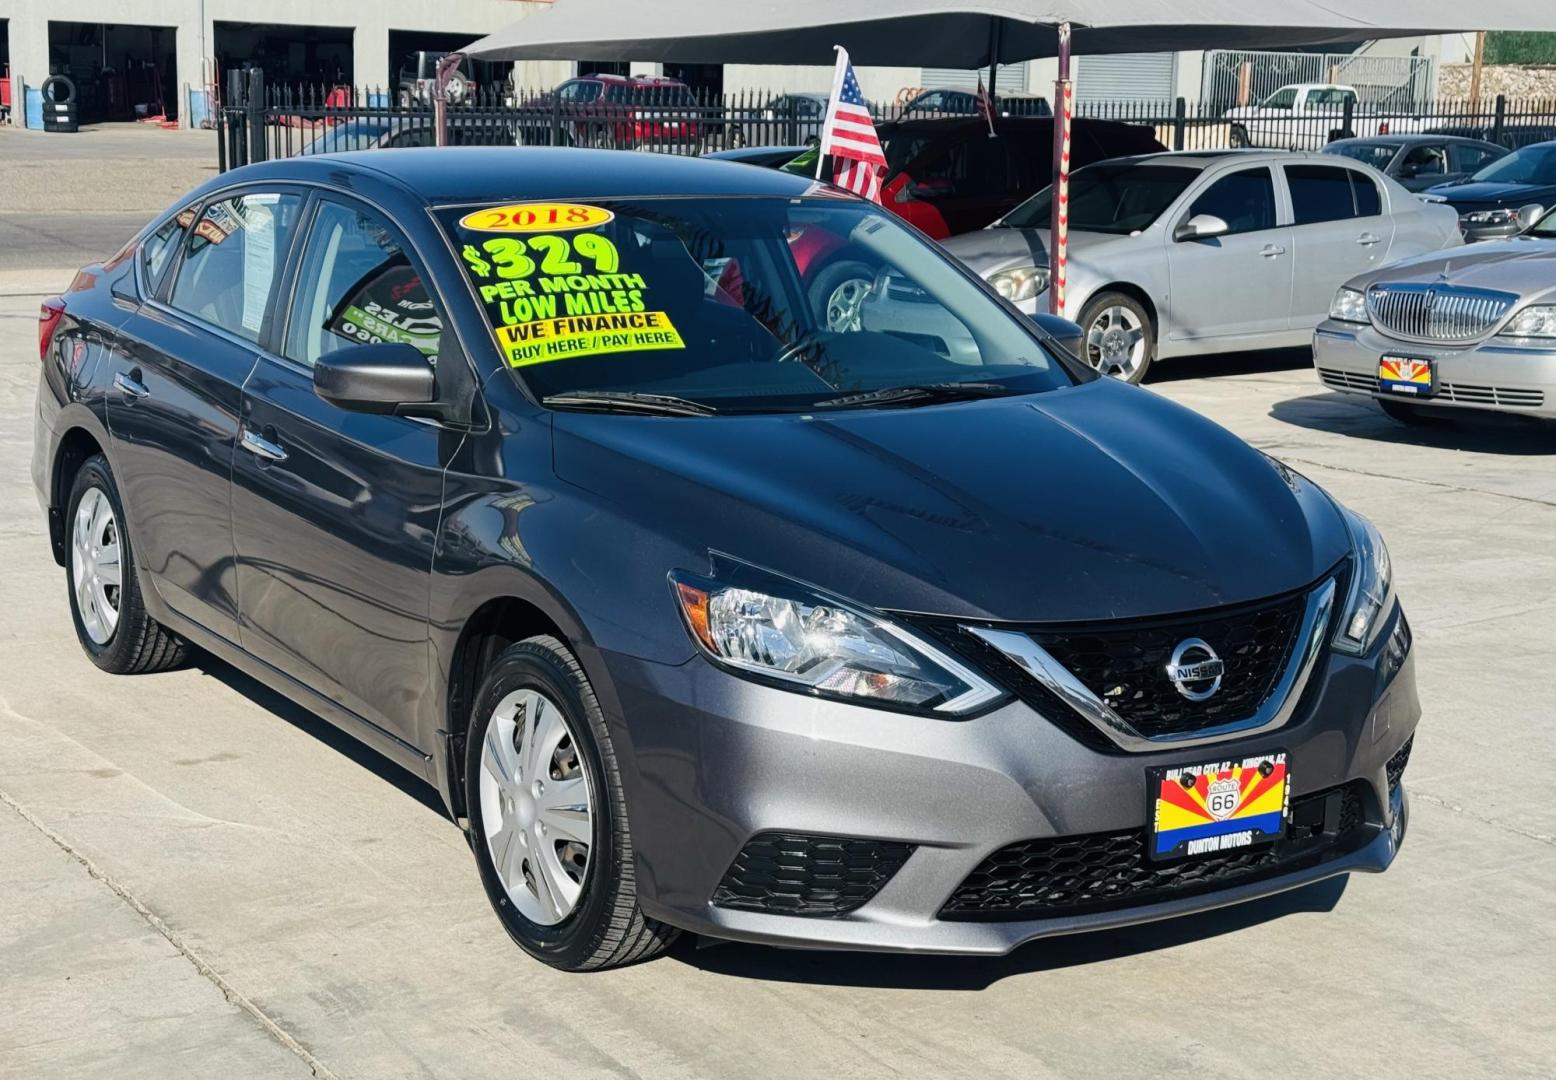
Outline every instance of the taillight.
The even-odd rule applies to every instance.
[[[39,339],[40,361],[46,359],[50,342],[66,309],[65,301],[58,296],[52,296],[45,299],[40,305],[39,318]]]
[[[1390,125],[1388,121],[1384,120],[1378,125],[1378,134],[1383,135],[1388,135],[1390,132]]]

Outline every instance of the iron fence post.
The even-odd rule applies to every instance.
[[[1185,97],[1180,96],[1175,99],[1174,116],[1173,149],[1182,151],[1185,147],[1187,103]]]
[[[1353,127],[1355,99],[1346,95],[1343,105],[1343,116],[1340,137],[1345,138],[1353,137],[1355,133]]]
[[[248,143],[248,156],[247,163],[251,164],[268,160],[265,124],[266,116],[264,74],[261,69],[253,68],[248,71],[248,85],[245,99]]]
[[[1495,110],[1490,141],[1500,145],[1504,131],[1506,115],[1506,97],[1502,94],[1498,94],[1495,100]]]
[[[554,88],[550,95],[551,101],[550,132],[550,146],[557,146],[561,144],[561,119],[560,98],[558,93]]]

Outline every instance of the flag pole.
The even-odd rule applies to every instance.
[[[1073,88],[1071,77],[1071,23],[1063,22],[1057,26],[1058,37],[1057,56],[1058,71],[1055,86],[1055,112],[1053,154],[1053,197],[1051,201],[1050,242],[1051,251],[1050,313],[1064,316],[1068,241],[1068,209]]]
[[[839,45],[833,45],[837,56],[831,92],[828,102],[828,111],[825,119],[829,120],[832,112],[836,109],[849,60],[847,50]],[[830,145],[830,123],[824,122],[817,156],[816,179],[821,180]]]

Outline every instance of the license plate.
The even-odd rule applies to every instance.
[[[1385,355],[1380,359],[1378,369],[1379,390],[1385,393],[1419,397],[1431,397],[1435,391],[1435,371],[1432,359]]]
[[[1236,760],[1148,770],[1152,814],[1148,850],[1151,859],[1173,859],[1203,856],[1277,840],[1284,832],[1288,811],[1288,778],[1285,752],[1278,752]]]

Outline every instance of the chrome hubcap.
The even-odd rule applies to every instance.
[[[1102,373],[1116,378],[1131,379],[1142,367],[1145,359],[1146,343],[1144,328],[1134,313],[1127,308],[1115,305],[1102,311],[1088,328],[1086,343],[1088,361]]]
[[[826,329],[836,332],[850,332],[860,330],[860,312],[871,285],[870,281],[863,279],[850,279],[839,284],[828,297],[825,318]]]
[[[561,709],[545,695],[529,688],[506,695],[493,711],[482,747],[479,791],[484,838],[508,899],[527,920],[544,925],[558,924],[574,910],[581,895],[593,840],[592,796],[576,742]]]
[[[122,580],[120,529],[107,496],[100,488],[92,487],[83,495],[76,512],[72,534],[71,561],[72,581],[80,620],[88,636],[95,644],[105,645],[112,639],[119,618]]]

